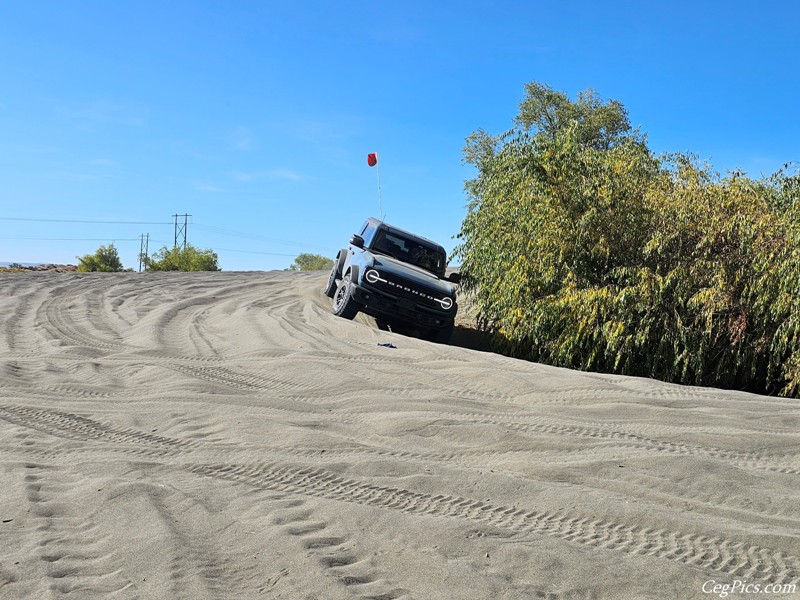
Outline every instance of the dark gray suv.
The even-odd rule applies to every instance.
[[[445,277],[446,251],[438,244],[370,217],[358,233],[352,236],[349,246],[339,250],[324,293],[333,299],[332,310],[338,316],[351,319],[360,311],[390,325],[414,330],[435,341],[447,342],[451,335],[457,310],[456,289],[461,277],[455,272]]]

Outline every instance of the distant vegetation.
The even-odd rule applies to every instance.
[[[151,256],[142,256],[142,261],[147,271],[218,271],[218,255],[210,249],[198,249],[187,243],[186,248],[176,247],[169,249],[165,246]]]
[[[654,156],[643,134],[631,128],[624,105],[615,101],[604,102],[592,91],[583,92],[574,100],[540,83],[529,83],[513,128],[497,137],[479,129],[467,139],[464,161],[477,167],[477,176],[466,184],[470,203],[454,255],[460,259],[464,288],[475,298],[481,327],[494,334],[497,348],[511,355],[572,368],[645,376],[671,381],[800,396],[800,174],[789,166],[769,177],[754,179],[737,172],[720,175],[691,155]]]
[[[102,245],[96,250],[94,254],[88,254],[81,257],[76,257],[79,262],[77,269],[78,272],[115,272],[124,271],[123,266],[117,251],[117,250],[112,242],[108,246]]]
[[[0,266],[0,273],[31,273],[36,272],[67,273],[77,271],[77,266],[68,264],[56,264],[52,263],[44,264],[29,264],[25,265],[18,263],[12,263],[7,266]]]
[[[0,272],[26,272],[30,269],[19,263],[11,263],[6,266],[0,266]]]
[[[297,271],[329,270],[333,267],[334,261],[331,259],[322,255],[306,253],[300,253],[295,259],[293,263],[288,270]]]

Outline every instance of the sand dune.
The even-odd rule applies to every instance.
[[[800,584],[800,405],[797,401],[553,368],[379,331],[366,316],[350,322],[332,316],[322,290],[327,274],[274,272],[173,274],[5,274],[0,282],[0,598],[236,598],[332,599],[713,598],[712,586],[744,581],[761,586]]]

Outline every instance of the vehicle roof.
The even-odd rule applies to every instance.
[[[406,236],[418,239],[443,250],[443,247],[439,244],[427,238],[392,225],[373,217],[369,217],[367,221],[370,225],[381,226]]]

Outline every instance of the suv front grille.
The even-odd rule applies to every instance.
[[[407,299],[427,307],[433,308],[439,310],[443,310],[443,306],[438,300],[442,298],[441,294],[415,286],[404,280],[384,272],[378,272],[381,280],[373,281],[366,277],[366,281],[377,289],[385,291],[401,298]],[[369,270],[376,272],[373,268]]]

